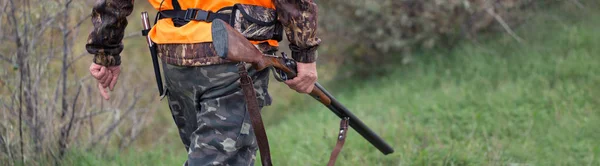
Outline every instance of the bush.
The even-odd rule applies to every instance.
[[[350,1],[344,0],[330,0],[320,3],[320,26],[323,30],[320,34],[328,46],[322,50],[327,54],[345,54],[344,63],[356,65],[378,63],[385,59],[383,55],[401,52],[407,55],[415,48],[431,48],[438,45],[446,45],[454,43],[456,39],[468,38],[479,32],[491,29],[501,20],[508,25],[512,25],[519,20],[521,14],[532,6],[532,0],[354,0]],[[402,62],[407,63],[410,58],[404,58]]]

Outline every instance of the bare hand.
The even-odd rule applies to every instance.
[[[109,87],[111,91],[114,90],[114,85],[115,87],[119,74],[120,76],[120,66],[112,66],[108,67],[92,63],[89,69],[91,74],[98,82],[98,87],[102,96],[103,96],[105,100],[109,100],[110,98],[107,87],[108,89]]]
[[[314,88],[314,84],[317,82],[318,76],[316,68],[316,63],[314,62],[312,63],[297,63],[297,76],[291,80],[284,81],[290,88],[295,90],[300,93],[310,93]]]

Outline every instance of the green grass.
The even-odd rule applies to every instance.
[[[150,147],[143,151],[132,149],[125,151],[113,151],[100,156],[103,152],[91,151],[73,151],[66,155],[67,159],[63,160],[62,164],[65,165],[90,166],[119,165],[127,166],[148,165],[182,165],[187,158],[186,154],[183,148],[179,147],[175,148],[175,147],[164,146],[164,145],[156,149]]]
[[[345,88],[335,88],[334,95],[369,126],[393,146],[397,152],[387,156],[382,155],[352,130],[338,161],[338,165],[511,165],[515,164],[540,165],[600,165],[600,70],[600,17],[600,13],[593,11],[585,11],[578,13],[556,10],[537,16],[515,31],[527,41],[521,45],[509,36],[503,35],[486,36],[481,43],[464,42],[452,50],[429,50],[417,54],[414,63],[399,68],[387,75],[376,79],[364,80],[360,78],[341,81]],[[284,119],[267,126],[274,165],[324,165],[334,144],[339,121],[334,115],[317,103],[313,102],[291,108],[287,111]],[[95,153],[73,152],[65,162],[76,165],[181,165],[186,156],[180,145],[159,145],[155,147],[138,150],[133,149],[99,158]],[[175,139],[179,138],[174,134],[170,134]],[[280,108],[286,108],[280,105],[274,106]],[[333,86],[335,82],[327,84]]]

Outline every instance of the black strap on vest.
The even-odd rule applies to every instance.
[[[174,9],[173,10],[161,11],[161,15],[167,18],[172,18],[187,21],[195,20],[196,21],[202,21],[211,22],[215,19],[221,19],[224,21],[231,23],[230,16],[229,14],[225,14],[215,13],[198,9],[193,9],[182,10],[178,0],[172,0],[172,5]],[[277,24],[277,19],[270,22],[264,22],[255,18],[251,17],[245,10],[240,10],[243,17],[249,21],[261,26],[271,26]],[[234,10],[239,6],[234,5]]]
[[[215,19],[220,19],[224,21],[229,22],[230,20],[230,14],[215,13],[198,9],[196,9],[190,8],[192,9],[182,10],[170,10],[160,11],[160,18],[158,19],[167,18],[173,18],[174,20],[178,20],[188,22],[193,20],[196,21],[211,22]]]
[[[179,11],[181,11],[181,8],[179,3],[178,0],[172,0],[172,5],[174,9],[174,10]]]
[[[244,19],[261,26],[270,26],[274,25],[279,22],[278,21],[277,19],[272,20],[274,21],[269,22],[265,22],[252,17],[252,16],[249,15],[245,10],[241,9],[242,10],[239,10],[241,15],[245,18]],[[235,8],[238,9],[240,8],[239,4],[234,5]]]
[[[167,10],[159,11],[159,14],[157,14],[157,19],[170,18],[173,20],[174,26],[179,27],[184,25],[191,21],[196,21],[211,22],[216,19],[220,19],[232,25],[233,25],[235,21],[234,17],[238,11],[244,18],[246,20],[260,26],[271,26],[275,25],[275,29],[273,35],[271,39],[279,41],[283,40],[283,28],[276,18],[275,20],[269,22],[265,22],[252,17],[245,10],[241,9],[240,4],[236,4],[230,7],[223,8],[216,12],[208,11],[203,10],[194,8],[189,8],[185,10],[182,10],[178,0],[172,0],[173,10]],[[218,13],[223,10],[231,10],[230,14]]]
[[[174,23],[177,27],[181,26],[193,20],[194,21],[212,22],[215,19],[220,19],[227,22],[231,22],[231,14],[216,13],[199,9],[193,8],[189,8],[185,10],[182,10],[178,0],[172,0],[173,10],[167,10],[159,11],[158,19],[168,18],[172,18]]]

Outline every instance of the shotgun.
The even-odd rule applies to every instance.
[[[281,81],[291,79],[296,77],[296,62],[292,59],[288,58],[283,52],[281,56],[264,55],[240,33],[223,21],[218,19],[212,22],[212,29],[213,45],[218,56],[225,59],[235,62],[243,62],[250,63],[254,69],[259,70],[270,69],[274,70],[275,78]],[[393,148],[389,145],[369,128],[359,119],[339,102],[322,86],[318,83],[315,83],[315,88],[309,94],[321,103],[340,118],[349,120],[349,125],[381,152],[386,155],[394,152]]]

